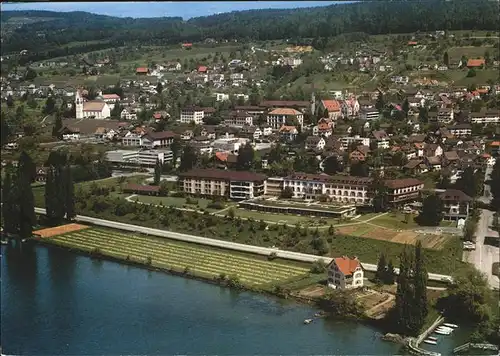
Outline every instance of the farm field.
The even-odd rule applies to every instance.
[[[263,259],[242,254],[159,238],[130,234],[118,231],[94,228],[72,232],[45,239],[44,241],[58,245],[88,252],[98,252],[103,255],[125,260],[146,264],[150,262],[151,266],[166,269],[173,269],[180,272],[187,270],[195,275],[212,279],[218,277],[222,274],[229,276],[236,276],[241,283],[248,286],[268,286],[283,282],[291,278],[309,274],[309,270],[306,266],[302,266]]]
[[[452,47],[447,50],[449,55],[450,59],[458,61],[462,56],[466,56],[468,58],[476,58],[483,57],[485,52],[488,51],[492,54],[496,47],[490,46],[478,46],[480,47],[472,46],[464,46],[462,47]]]
[[[177,208],[198,209],[205,209],[215,211],[222,209],[213,210],[215,209],[207,209],[207,205],[213,201],[209,199],[199,198],[194,198],[197,202],[197,204],[188,204],[186,198],[176,197],[164,197],[154,196],[140,195],[136,195],[129,200],[137,201],[143,203],[150,204],[167,206],[171,206]],[[130,196],[130,194],[123,194],[124,197]]]

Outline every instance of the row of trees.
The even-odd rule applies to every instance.
[[[34,208],[34,199],[30,184],[34,181],[36,170],[35,165],[30,156],[23,151],[19,157],[17,169],[11,165],[6,167],[2,187],[2,205],[3,231],[8,234],[11,234],[22,239],[32,237],[33,228],[36,224],[36,218]]]
[[[399,273],[397,281],[396,304],[393,313],[395,324],[399,330],[405,334],[416,334],[423,326],[428,313],[428,304],[426,291],[428,276],[425,265],[425,258],[420,240],[418,241],[413,252],[413,254],[406,245],[400,257],[400,262]]]
[[[310,38],[324,39],[344,33],[364,32],[371,34],[396,33],[410,33],[419,31],[446,30],[462,30],[477,27],[487,30],[496,30],[499,25],[496,3],[485,0],[479,0],[474,2],[474,11],[470,11],[469,3],[465,1],[415,2],[408,1],[392,2],[369,2],[335,5],[320,8],[256,10],[229,13],[195,18],[183,22],[182,18],[140,19],[124,19],[109,17],[105,19],[101,16],[80,12],[62,15],[54,12],[5,12],[6,21],[12,17],[49,17],[53,21],[39,21],[13,30],[5,39],[3,45],[5,52],[18,52],[26,48],[30,53],[22,57],[24,61],[36,61],[47,58],[122,46],[126,44],[156,45],[177,44],[183,41],[199,42],[207,38],[249,40],[273,40],[293,38],[297,39]],[[53,34],[42,38],[33,35],[37,30]],[[66,46],[71,42],[85,43],[79,46]]]
[[[46,215],[49,223],[55,225],[60,224],[64,218],[71,220],[76,216],[75,205],[75,201],[74,184],[72,176],[72,170],[66,153],[57,151],[53,151],[49,156],[48,163],[49,166],[47,172],[45,188],[45,199]]]
[[[500,158],[497,158],[494,166],[492,171],[490,175],[490,189],[492,196],[491,206],[492,206],[495,211],[500,211]]]

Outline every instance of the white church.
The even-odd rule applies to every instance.
[[[110,117],[111,109],[109,105],[103,100],[102,96],[98,96],[95,100],[89,101],[85,101],[82,96],[79,90],[77,90],[75,97],[76,119],[92,118],[95,119],[106,119]]]

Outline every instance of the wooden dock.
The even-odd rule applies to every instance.
[[[494,351],[498,351],[499,347],[496,345],[485,343],[467,343],[456,347],[453,351],[453,353],[457,353],[471,349],[490,350]]]

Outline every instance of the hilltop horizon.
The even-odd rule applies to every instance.
[[[237,11],[255,10],[276,9],[287,9],[330,6],[329,5],[347,2],[335,1],[293,1],[289,2],[273,1],[265,1],[261,2],[146,2],[113,2],[91,3],[87,2],[71,3],[3,3],[1,11],[43,11],[66,12],[82,11],[94,14],[124,18],[128,17],[135,18],[181,17],[185,20],[202,16],[206,16]]]

